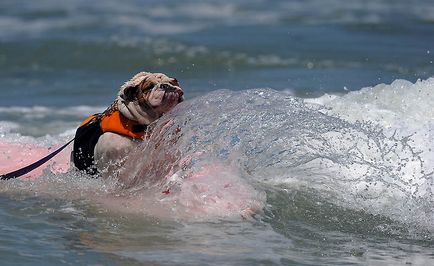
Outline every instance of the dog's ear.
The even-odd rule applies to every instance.
[[[138,94],[139,90],[139,86],[129,86],[131,87],[126,87],[123,92],[124,96],[124,100],[129,101],[134,101],[136,98]]]

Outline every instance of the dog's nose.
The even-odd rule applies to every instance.
[[[183,98],[184,93],[182,89],[178,89],[177,91],[179,99],[178,97],[178,103],[180,103],[184,101],[184,96]]]
[[[178,88],[177,87],[176,91],[179,97],[183,97],[184,93],[182,89]]]
[[[184,99],[183,97],[184,93],[182,89],[178,87],[173,86],[168,84],[161,84],[160,87],[160,89],[164,91],[166,93],[174,92],[174,93],[178,94],[178,102],[182,102]]]

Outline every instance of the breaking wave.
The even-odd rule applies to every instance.
[[[390,224],[390,219],[396,223],[406,225],[404,230],[420,232],[432,231],[434,209],[433,184],[434,157],[432,152],[434,123],[431,105],[433,100],[434,78],[413,83],[399,79],[388,86],[384,84],[339,96],[325,96],[314,99],[303,99],[269,89],[258,89],[236,92],[223,89],[185,102],[159,120],[149,143],[145,143],[130,155],[125,171],[121,173],[125,177],[124,190],[117,193],[129,199],[141,191],[153,191],[151,202],[158,202],[172,211],[183,212],[191,214],[195,211],[218,213],[220,207],[229,208],[255,205],[260,208],[266,191],[268,208],[263,204],[268,215],[284,215],[281,211],[307,208],[306,202],[318,209],[316,213],[326,212],[324,223],[333,223],[334,215],[351,215],[356,219],[369,219],[371,214],[378,218],[372,225],[372,230],[382,230]],[[163,196],[163,191],[171,191],[168,197]],[[328,207],[322,207],[314,202],[322,202]],[[4,138],[14,138],[7,132]]]

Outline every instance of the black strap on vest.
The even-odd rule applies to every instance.
[[[93,175],[97,174],[97,171],[94,160],[94,149],[97,143],[99,138],[103,133],[103,131],[100,125],[101,117],[97,114],[92,120],[85,124],[79,127],[76,132],[74,145],[73,146],[72,156],[72,161],[77,169],[81,170],[85,170],[87,174]]]
[[[135,124],[137,125],[133,125],[132,130],[133,133],[143,132],[146,131],[148,126],[147,125]]]

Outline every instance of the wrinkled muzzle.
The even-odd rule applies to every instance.
[[[180,87],[171,85],[172,84],[163,83],[165,84],[160,84],[159,87],[164,93],[169,95],[173,93],[174,93],[175,98],[177,95],[178,99],[178,103],[182,102],[184,99],[183,94],[184,96],[184,93]]]
[[[182,89],[178,86],[173,85],[168,83],[158,83],[152,88],[145,98],[146,98],[149,105],[156,111],[160,113],[164,113],[171,110],[173,108],[179,103],[183,101],[183,97],[184,93]]]

